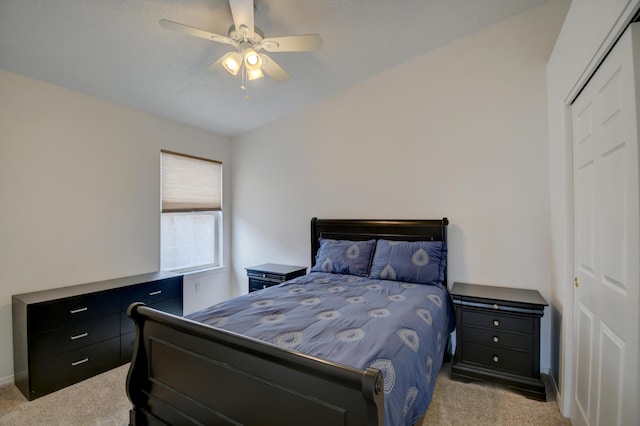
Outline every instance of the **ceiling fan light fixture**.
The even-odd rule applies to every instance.
[[[247,76],[248,80],[255,80],[263,77],[264,75],[261,69],[259,67],[258,69],[252,70],[247,70]]]
[[[236,76],[242,65],[242,57],[239,52],[229,52],[223,57],[222,64],[225,70],[230,74]]]
[[[255,50],[252,48],[247,48],[244,52],[244,61],[245,65],[248,70],[259,70],[262,64],[262,60]]]
[[[241,75],[241,89],[245,91],[245,99],[248,99],[248,81],[262,78],[265,74],[275,81],[283,83],[289,80],[290,76],[285,70],[266,54],[257,54],[263,49],[269,52],[307,52],[319,50],[322,45],[322,38],[317,34],[306,34],[264,38],[264,34],[255,24],[255,0],[228,0],[233,21],[225,36],[187,25],[163,19],[159,20],[159,25],[167,29],[180,32],[188,35],[216,42],[233,46],[234,50],[225,54],[210,65],[206,70],[212,72],[218,72],[223,69],[233,76]]]

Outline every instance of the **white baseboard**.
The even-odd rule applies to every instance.
[[[0,378],[0,386],[4,386],[9,384],[13,384],[14,382],[14,376],[12,375],[2,378]]]
[[[551,386],[550,392],[552,393],[554,397],[560,411],[563,415],[564,417],[564,413],[562,413],[561,402],[561,394],[558,388],[557,384],[553,375],[551,374],[549,369],[545,370],[547,371],[541,371],[541,373],[546,375],[548,379]]]

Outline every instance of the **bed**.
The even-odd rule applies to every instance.
[[[130,412],[130,424],[337,425],[411,425],[420,422],[431,400],[436,377],[449,348],[448,337],[455,327],[455,316],[446,285],[446,218],[437,220],[357,220],[312,218],[311,223],[311,269],[309,274],[266,289],[250,293],[181,318],[136,303],[129,306],[129,315],[137,326],[136,346],[127,378],[127,393],[133,406]]]

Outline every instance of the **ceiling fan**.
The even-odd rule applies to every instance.
[[[269,56],[265,53],[260,53],[261,49],[267,52],[302,52],[319,50],[322,46],[322,38],[317,34],[310,34],[265,38],[263,33],[254,24],[254,0],[229,0],[233,19],[233,24],[229,29],[226,36],[213,33],[194,27],[164,19],[160,20],[159,24],[164,28],[184,33],[193,36],[233,46],[235,49],[225,54],[208,67],[207,70],[216,72],[223,69],[235,77],[240,71],[242,79],[241,87],[245,92],[245,99],[247,99],[247,81],[262,78],[265,73],[278,82],[285,82],[290,79],[289,74]]]

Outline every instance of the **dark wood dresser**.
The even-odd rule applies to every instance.
[[[247,268],[246,268],[249,281],[249,292],[258,290],[282,283],[283,282],[306,274],[306,267],[268,263]]]
[[[456,312],[456,351],[451,371],[451,379],[468,382],[472,380],[499,382],[530,398],[541,400],[546,400],[545,386],[540,377],[540,321],[547,303],[538,291],[458,283],[454,283],[451,292]]]
[[[183,315],[183,276],[168,272],[158,272],[22,294],[12,296],[14,369],[14,382],[27,399],[32,400],[130,361],[135,339],[135,325],[128,317],[126,311],[131,303],[138,301],[173,314]]]

